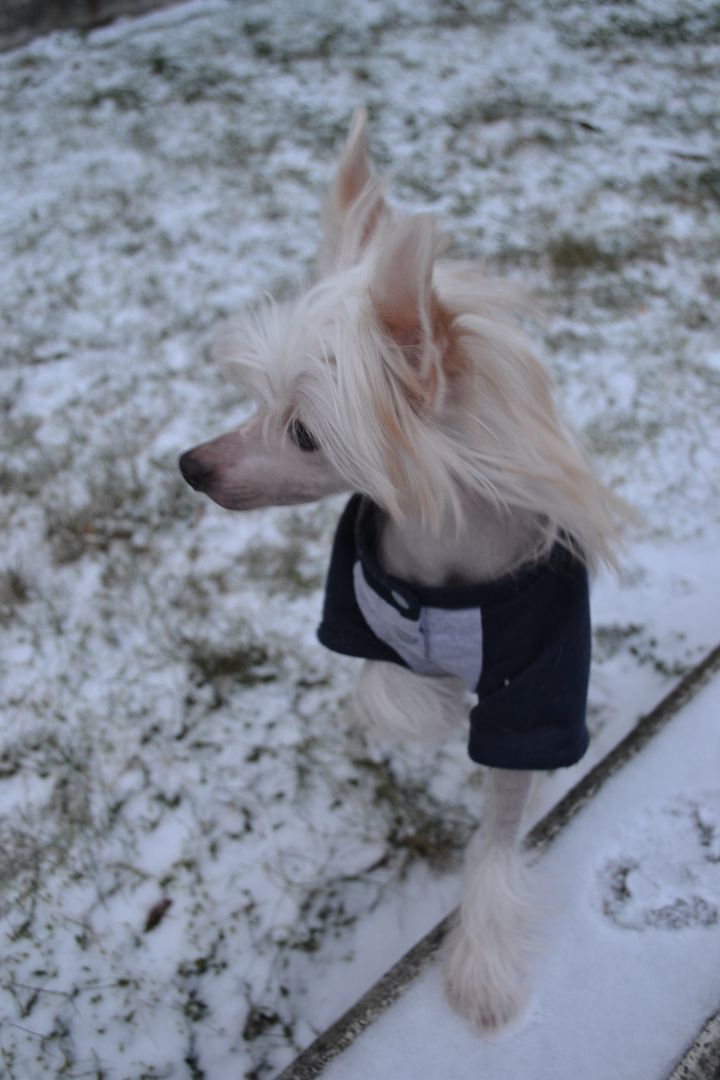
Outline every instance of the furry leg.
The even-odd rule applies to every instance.
[[[431,744],[439,741],[468,714],[464,688],[460,680],[450,676],[439,677],[420,675],[396,664],[380,661],[366,661],[356,684],[349,718],[386,741],[394,742],[407,737]]]
[[[469,1020],[478,1031],[493,1032],[519,1016],[526,997],[525,968],[529,949],[528,930],[533,909],[527,891],[518,843],[523,813],[534,777],[533,773],[517,770],[490,770],[484,825],[470,846],[466,862],[466,876],[458,921],[448,937],[445,959],[445,983],[447,996],[454,1009]]]

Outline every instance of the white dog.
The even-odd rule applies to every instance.
[[[298,302],[268,305],[239,319],[218,349],[227,376],[253,394],[258,412],[239,428],[185,453],[179,463],[186,481],[229,510],[304,503],[344,491],[354,493],[341,519],[332,557],[320,640],[331,649],[366,659],[356,689],[355,713],[375,731],[386,736],[438,737],[467,713],[467,690],[479,698],[470,713],[470,757],[491,768],[483,829],[469,856],[460,915],[447,945],[445,975],[449,1001],[479,1029],[493,1030],[517,1016],[524,999],[527,930],[533,907],[525,892],[517,840],[534,771],[571,765],[587,748],[585,716],[590,640],[587,570],[613,560],[620,503],[597,479],[576,440],[559,422],[549,378],[508,314],[522,304],[510,285],[489,281],[476,266],[438,259],[433,217],[426,214],[403,218],[390,209],[365,154],[365,111],[356,111],[333,185],[323,207],[318,281]]]

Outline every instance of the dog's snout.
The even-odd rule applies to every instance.
[[[195,456],[194,450],[190,450],[181,455],[179,462],[179,467],[183,477],[192,488],[199,491],[205,491],[210,485],[213,475],[213,468]]]

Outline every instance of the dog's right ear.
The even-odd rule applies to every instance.
[[[318,255],[318,265],[321,276],[354,265],[359,259],[383,217],[390,214],[383,195],[385,185],[375,174],[367,158],[365,142],[367,114],[363,106],[355,111],[333,183],[323,202],[320,219],[323,239]]]

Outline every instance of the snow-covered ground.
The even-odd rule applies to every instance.
[[[720,792],[717,781],[720,768],[720,678],[708,686],[649,746],[611,779],[564,831],[541,861],[536,874],[547,910],[546,942],[533,963],[535,988],[522,1021],[493,1039],[478,1039],[452,1012],[443,997],[439,964],[427,971],[397,1004],[322,1072],[323,1080],[413,1080],[419,1078],[516,1080],[525,1076],[538,1080],[667,1080],[706,1017],[716,1011],[720,1000]],[[700,1071],[692,1075],[712,1080],[712,1071]]]
[[[537,814],[610,747],[720,635],[720,424],[720,18],[716,4],[697,0],[494,2],[490,0],[267,0],[195,2],[85,35],[57,34],[0,58],[0,280],[1,314],[0,613],[3,733],[0,751],[1,906],[0,1061],[8,1078],[81,1077],[266,1077],[284,1065],[453,904],[456,861],[480,811],[482,776],[466,759],[463,730],[434,754],[382,748],[343,728],[340,714],[356,668],[314,642],[325,564],[339,503],[234,517],[185,489],[175,469],[178,452],[246,417],[252,406],[221,381],[208,350],[221,319],[264,289],[285,296],[310,272],[318,239],[317,208],[355,105],[367,103],[374,161],[394,174],[393,197],[409,210],[435,209],[455,249],[541,291],[553,310],[537,334],[569,418],[580,428],[603,474],[645,515],[629,542],[621,583],[602,577],[595,589],[596,650],[591,699],[593,743],[583,766],[551,777],[538,795]],[[681,849],[671,814],[656,813],[652,827]]]

